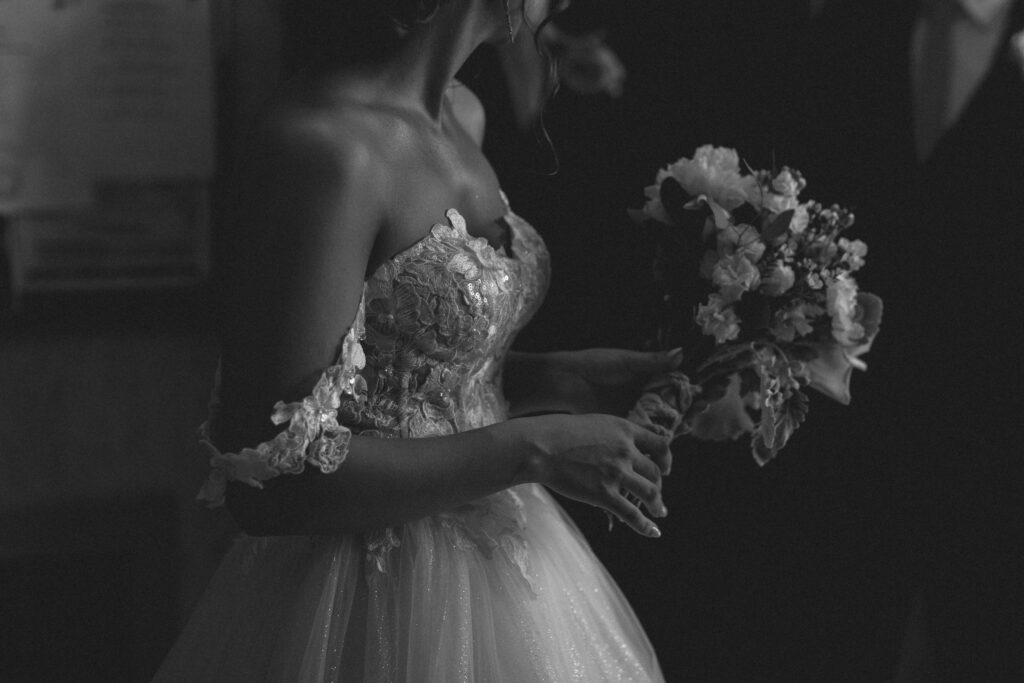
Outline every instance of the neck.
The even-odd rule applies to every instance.
[[[458,71],[476,48],[491,37],[478,14],[459,10],[456,3],[444,3],[434,17],[427,23],[413,27],[400,39],[397,49],[383,61],[372,67],[376,93],[379,98],[405,108],[422,110],[435,122],[440,122],[446,91]]]

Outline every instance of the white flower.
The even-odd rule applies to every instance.
[[[850,356],[845,347],[835,344],[826,344],[818,347],[818,357],[807,363],[806,370],[808,374],[810,387],[844,405],[848,405],[851,401],[850,382],[854,365],[852,361],[857,361],[856,356]]]
[[[688,194],[695,196],[704,195],[727,210],[732,210],[760,193],[756,180],[752,176],[740,174],[739,157],[734,149],[705,145],[696,150],[692,159],[682,158],[659,173],[657,180],[658,185],[667,177],[674,177]]]
[[[789,266],[779,261],[774,264],[766,277],[762,278],[761,291],[768,296],[779,296],[789,290],[795,283],[795,271]]]
[[[751,201],[754,205],[771,212],[777,214],[790,210],[796,210],[800,205],[798,199],[794,196],[779,194],[772,192],[765,192],[756,199]]]
[[[741,393],[740,376],[735,374],[730,376],[728,385],[723,395],[708,405],[706,409],[693,417],[689,432],[699,439],[715,441],[734,440],[747,433],[751,433],[756,426],[747,409],[757,409],[759,396],[758,392]]]
[[[849,345],[830,343],[817,345],[818,357],[807,363],[806,367],[811,387],[844,404],[848,404],[851,399],[849,387],[853,369],[866,370],[868,366],[859,357],[868,352],[879,330],[883,309],[882,301],[876,295],[862,293],[857,296],[857,308],[856,317],[863,330],[863,334]]]
[[[744,292],[751,291],[757,288],[760,283],[760,273],[758,269],[747,257],[740,253],[721,258],[712,271],[712,282],[717,286],[724,301],[729,302],[738,300]]]
[[[792,174],[789,169],[783,169],[772,181],[772,189],[779,194],[795,198],[805,186],[803,182]]]
[[[670,226],[674,223],[667,213],[660,199],[660,179],[657,184],[645,187],[644,192],[647,201],[640,212],[642,216]],[[661,172],[658,177],[661,178]]]
[[[814,331],[811,323],[812,319],[825,314],[825,310],[819,306],[805,302],[800,302],[794,307],[777,312],[773,317],[773,323],[770,331],[779,341],[792,342],[797,338],[805,336]]]
[[[789,229],[792,234],[798,235],[804,232],[809,224],[810,219],[806,203],[795,206],[793,217],[790,222]]]
[[[695,318],[697,323],[701,328],[704,334],[715,337],[717,343],[723,343],[737,338],[739,334],[739,320],[727,301],[717,294],[711,294],[707,304],[700,305]]]
[[[739,254],[745,256],[753,263],[757,263],[765,252],[766,247],[759,232],[752,226],[745,224],[736,225],[730,221],[719,229],[718,237],[719,251],[724,254]]]
[[[867,245],[861,240],[850,240],[841,237],[838,241],[839,246],[844,252],[843,260],[849,264],[851,272],[858,270],[865,264],[865,259],[868,249]]]
[[[826,294],[828,312],[832,319],[832,335],[841,346],[853,346],[864,337],[864,328],[857,320],[857,286],[853,278],[844,273],[840,273],[828,283]]]

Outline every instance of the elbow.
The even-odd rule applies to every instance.
[[[305,474],[278,477],[264,482],[264,488],[256,488],[237,481],[229,482],[226,494],[226,505],[239,528],[246,534],[254,537],[277,536],[337,535],[365,530],[365,526],[358,523],[359,519],[353,519],[337,496],[325,497],[319,487],[312,484],[318,474]]]
[[[226,507],[237,525],[246,535],[256,537],[283,535],[278,516],[273,512],[277,505],[273,493],[264,489],[260,489],[238,482],[229,482],[226,493]]]

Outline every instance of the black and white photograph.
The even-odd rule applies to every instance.
[[[1024,0],[0,0],[0,681],[8,683],[1024,683],[1024,284]]]

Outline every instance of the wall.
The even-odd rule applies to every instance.
[[[224,511],[208,511],[193,500],[206,471],[205,459],[195,439],[195,429],[203,419],[218,351],[205,290],[192,291],[38,296],[21,301],[21,310],[0,316],[0,586],[0,680],[148,681],[205,585],[235,528]],[[215,26],[220,173],[226,169],[242,123],[274,87],[280,66],[278,0],[213,0],[212,15]]]

